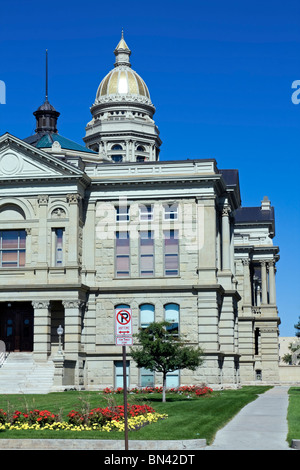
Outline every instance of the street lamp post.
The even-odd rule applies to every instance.
[[[57,329],[57,333],[59,337],[59,345],[58,354],[62,354],[63,353],[62,348],[62,346],[61,337],[64,331],[61,325],[59,325],[59,327]]]

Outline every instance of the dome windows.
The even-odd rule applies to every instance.
[[[123,151],[123,147],[120,143],[112,145],[111,150],[112,151],[111,158],[114,163],[119,163],[123,161],[123,153],[120,153],[120,151],[122,152]]]
[[[111,158],[114,163],[118,163],[122,162],[123,158],[122,155],[112,155]]]

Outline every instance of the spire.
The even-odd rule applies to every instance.
[[[46,59],[45,82],[45,100],[43,104],[33,113],[36,118],[36,128],[35,133],[57,133],[57,120],[60,114],[60,113],[56,111],[54,107],[49,103],[48,98],[48,50],[46,50]]]
[[[49,102],[48,101],[48,51],[46,48],[46,78],[45,95],[45,101]]]
[[[114,53],[116,57],[115,67],[119,66],[120,65],[126,65],[130,67],[131,67],[130,61],[129,58],[131,54],[131,52],[128,46],[125,42],[123,28],[122,31],[121,39],[116,48],[114,52]]]

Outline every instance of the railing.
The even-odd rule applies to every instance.
[[[8,352],[6,350],[6,346],[4,342],[5,341],[0,340],[0,368],[3,365],[8,355]]]

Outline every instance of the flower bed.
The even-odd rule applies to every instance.
[[[115,407],[96,408],[85,414],[73,410],[67,415],[68,421],[59,422],[59,416],[46,410],[34,410],[26,413],[18,411],[14,412],[10,418],[2,408],[0,411],[0,431],[9,430],[44,430],[93,431],[97,430],[109,432],[112,431],[124,431],[125,427],[124,414],[124,406],[113,406]],[[167,415],[156,413],[154,409],[147,405],[128,405],[128,430],[137,430],[146,425],[168,417]]]
[[[190,395],[195,396],[201,396],[209,394],[214,391],[209,387],[201,385],[192,385],[190,386],[182,386],[174,388],[170,388],[166,390],[167,392],[174,393]],[[128,390],[128,393],[135,394],[159,393],[162,393],[164,387],[146,387],[142,388],[133,388]],[[102,391],[106,394],[118,394],[123,393],[123,388],[119,387],[115,389],[107,387]]]

